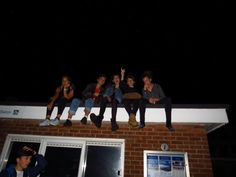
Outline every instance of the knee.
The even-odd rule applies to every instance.
[[[72,105],[79,105],[80,104],[80,100],[78,98],[74,98],[72,101]]]
[[[118,104],[118,101],[115,99],[112,100],[112,105],[115,106]]]
[[[52,106],[48,104],[47,107],[48,110],[51,110],[52,108]]]

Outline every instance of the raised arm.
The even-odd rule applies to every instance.
[[[23,149],[25,151],[31,151],[36,160],[36,164],[37,163],[35,167],[31,167],[28,169],[29,175],[29,177],[35,177],[39,175],[46,166],[47,164],[47,162],[42,155],[36,153],[36,151],[26,146],[24,146]]]
[[[43,156],[44,155],[38,154],[37,154],[33,157],[35,157],[37,164],[35,167],[30,167],[29,170],[29,176],[32,177],[37,177],[45,168],[47,164],[47,162]]]
[[[124,81],[125,71],[125,69],[121,68],[121,81]]]
[[[121,68],[121,78],[120,87],[122,91],[126,90],[127,89],[127,85],[124,79],[125,75],[125,69]]]

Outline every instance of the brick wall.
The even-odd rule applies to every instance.
[[[61,136],[87,137],[108,138],[118,138],[125,139],[125,177],[143,177],[143,150],[160,150],[161,143],[167,142],[171,151],[175,151],[188,152],[188,156],[190,169],[190,173],[191,177],[213,177],[212,168],[206,132],[202,126],[186,125],[174,125],[176,132],[168,132],[164,125],[157,124],[147,125],[143,130],[131,129],[125,123],[119,124],[120,128],[116,133],[111,132],[109,123],[105,122],[102,127],[103,128],[98,129],[91,124],[86,125],[82,125],[76,120],[71,128],[57,127],[38,127],[38,120],[7,119],[0,119],[0,153],[7,134],[11,133],[14,134],[31,134],[38,135]]]

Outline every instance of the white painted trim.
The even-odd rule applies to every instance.
[[[210,132],[229,122],[228,117],[226,112],[226,108],[172,108],[172,123],[191,124],[203,124],[207,126],[208,123],[214,125],[207,131]],[[12,119],[10,118],[27,119],[41,119],[39,120],[45,119],[46,113],[46,106],[20,106],[4,105],[0,105],[0,118],[7,118]],[[164,108],[147,108],[145,115],[145,123],[166,123],[166,117],[165,113]],[[117,114],[117,122],[127,122],[128,118],[128,114],[123,107],[118,107]],[[72,120],[80,120],[84,115],[84,107],[79,107],[77,111]],[[108,107],[104,114],[104,121],[110,121],[111,115],[111,107]],[[61,120],[65,120],[67,118],[68,114],[69,107],[66,107],[62,113]],[[54,110],[53,110],[51,118],[56,118],[57,108],[56,106]],[[97,114],[99,113],[99,107],[94,107],[91,112]],[[139,110],[136,117],[139,121]]]
[[[9,136],[7,136],[4,144],[0,158],[0,172],[2,170],[4,166],[7,162],[8,158],[5,158],[9,156],[8,148],[9,149],[11,141],[11,137]]]
[[[210,108],[206,109],[194,108],[172,108],[172,122],[181,123],[228,123],[228,119],[227,114],[225,108]],[[0,105],[0,118],[8,118],[31,119],[45,119],[46,113],[46,107],[42,106],[18,106]],[[159,123],[160,122],[165,123],[165,113],[164,108],[146,108],[146,122],[155,122]],[[127,122],[128,116],[124,108],[119,107],[117,111],[117,121],[123,122]],[[77,111],[72,120],[80,120],[84,115],[84,107],[79,107]],[[104,121],[110,121],[111,115],[111,109],[112,108],[108,107],[105,112],[104,117]],[[69,107],[66,107],[61,117],[61,120],[65,120],[67,118]],[[99,113],[99,107],[94,107],[91,112],[97,114]],[[56,118],[57,107],[54,108],[51,118]],[[139,118],[139,111],[137,114],[137,118]]]

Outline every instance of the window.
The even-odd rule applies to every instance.
[[[158,176],[161,177],[167,177],[165,176],[172,177],[190,177],[189,170],[188,162],[187,153],[179,152],[159,151],[144,151],[144,177],[154,177]]]
[[[121,160],[121,149],[118,147],[113,147],[93,146],[88,146],[88,151],[87,160],[87,164],[86,162],[87,167],[85,173],[85,177],[95,177],[93,176],[100,177],[116,177],[120,176]]]
[[[75,177],[78,175],[78,171],[80,160],[81,152],[81,148],[58,147],[57,147],[48,147],[46,148],[45,159],[47,160],[48,164],[43,174],[41,174],[41,177]],[[56,161],[55,159],[56,156]]]
[[[18,149],[26,145],[37,151],[44,156],[48,163],[46,168],[40,177],[91,177],[95,176],[100,177],[119,177],[124,175],[123,171],[124,167],[124,140],[120,139],[106,139],[84,138],[57,137],[53,136],[46,136],[24,135],[17,135],[9,134],[6,140],[1,154],[0,163],[0,170],[6,167],[10,164],[14,163],[15,159],[15,154]],[[32,161],[31,165],[35,165],[35,161]]]

